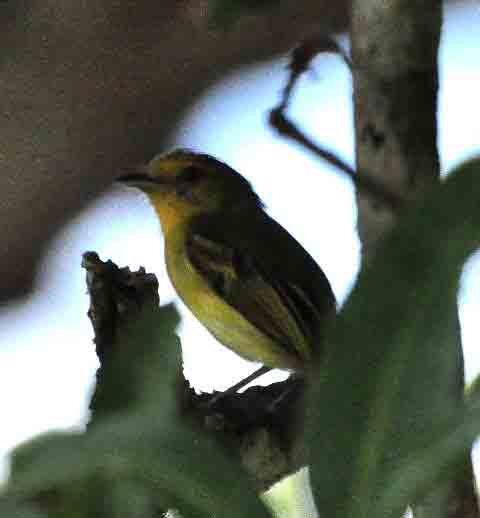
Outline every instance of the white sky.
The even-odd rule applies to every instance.
[[[111,259],[121,266],[136,268],[142,265],[159,276],[161,302],[167,302],[175,296],[163,266],[162,239],[156,219],[145,198],[133,190],[113,188],[111,192],[101,197],[62,231],[53,243],[39,274],[36,292],[27,302],[14,305],[0,313],[0,384],[2,419],[0,430],[0,461],[14,445],[42,431],[79,425],[84,421],[97,363],[90,324],[86,316],[88,305],[83,271],[80,267],[81,255],[86,250],[96,250],[103,260]],[[355,233],[355,212],[351,183],[302,150],[277,137],[266,125],[266,114],[276,103],[286,75],[284,59],[272,65],[259,66],[235,74],[214,88],[198,102],[172,141],[172,147],[187,146],[218,156],[248,178],[267,205],[269,212],[296,237],[324,269],[339,299],[344,300],[358,268],[359,246]],[[480,104],[477,97],[480,80],[480,8],[478,2],[470,1],[464,9],[457,7],[447,12],[440,56],[441,78],[439,118],[439,144],[443,171],[476,152],[480,152]],[[316,60],[314,70],[304,78],[291,110],[292,116],[303,129],[353,163],[352,111],[349,73],[337,58],[327,55]],[[200,390],[224,389],[253,370],[254,364],[245,362],[215,342],[199,323],[183,308],[184,320],[182,328],[186,375]],[[480,306],[480,262],[470,261],[461,296],[461,316],[467,376],[470,381],[480,370],[477,323]]]

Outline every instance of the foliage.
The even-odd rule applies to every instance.
[[[140,346],[145,354],[143,365],[135,369],[142,372],[139,381],[137,405],[101,418],[84,434],[50,434],[19,447],[13,456],[12,477],[4,499],[11,506],[13,501],[30,503],[49,510],[48,517],[112,516],[161,516],[168,508],[178,509],[183,516],[207,517],[224,515],[239,516],[266,517],[268,513],[251,486],[243,470],[211,439],[188,425],[176,409],[176,381],[181,362],[178,341],[173,332],[179,318],[170,306],[143,314],[124,334],[120,350],[131,351]]]
[[[384,239],[373,262],[364,269],[329,338],[326,354],[319,371],[319,381],[311,390],[307,441],[311,449],[311,466],[313,486],[318,506],[329,517],[375,517],[400,516],[407,506],[426,494],[441,478],[454,478],[456,463],[467,452],[480,426],[480,415],[473,399],[464,409],[461,396],[462,380],[458,378],[462,366],[457,344],[458,321],[456,311],[456,297],[462,265],[480,243],[480,184],[478,180],[480,160],[463,164],[445,183],[436,187],[402,217],[394,230]]]
[[[400,217],[399,222],[379,248],[375,260],[361,271],[358,283],[328,335],[325,355],[308,397],[306,436],[314,495],[321,514],[331,517],[400,517],[406,506],[427,494],[437,484],[454,476],[458,462],[469,450],[480,428],[480,404],[477,390],[472,390],[465,404],[458,396],[462,381],[457,378],[459,356],[455,338],[458,328],[455,303],[460,272],[467,257],[477,248],[480,240],[480,158],[461,165],[443,184],[435,187]],[[147,312],[123,334],[125,352],[141,347],[143,360],[136,368],[137,391],[126,407],[104,415],[84,434],[49,434],[16,449],[11,479],[0,501],[1,516],[41,518],[46,508],[52,517],[96,516],[100,517],[159,516],[168,509],[177,509],[184,517],[267,517],[268,513],[239,464],[212,439],[196,429],[179,413],[176,400],[180,353],[174,330],[179,318],[170,307]],[[118,372],[110,381],[113,392],[120,390]]]

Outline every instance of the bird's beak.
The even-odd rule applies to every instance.
[[[147,193],[152,191],[159,192],[167,192],[173,189],[171,183],[162,178],[154,177],[150,175],[146,166],[138,166],[133,168],[132,168],[116,179],[117,182],[130,187],[135,187]]]

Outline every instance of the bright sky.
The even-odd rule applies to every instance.
[[[103,260],[111,259],[119,265],[135,268],[142,265],[159,276],[161,302],[167,302],[175,296],[163,266],[162,239],[156,219],[145,198],[133,190],[113,188],[62,230],[53,243],[38,277],[36,292],[28,301],[14,305],[0,314],[0,389],[2,396],[2,425],[0,429],[0,461],[14,445],[42,431],[73,426],[84,422],[97,364],[90,325],[86,315],[88,304],[83,271],[80,267],[81,255],[86,250],[96,250]],[[352,187],[348,181],[298,148],[278,138],[266,125],[266,114],[276,103],[286,75],[284,59],[271,65],[259,66],[234,74],[213,89],[197,103],[172,140],[172,147],[187,146],[218,156],[248,178],[267,205],[269,212],[297,238],[325,270],[340,301],[345,298],[358,270],[359,246],[355,233],[355,212]],[[446,18],[441,50],[440,130],[439,143],[443,172],[467,157],[480,152],[480,106],[478,102],[480,30],[480,6],[472,0],[465,8],[451,8]],[[353,163],[352,109],[349,73],[337,58],[326,54],[315,62],[314,70],[303,79],[291,112],[297,123],[316,139]],[[255,368],[216,343],[183,307],[184,320],[181,335],[185,353],[186,374],[196,387],[205,390],[226,388]],[[480,310],[480,262],[470,261],[461,296],[461,318],[468,379],[472,379],[480,370],[477,323]]]

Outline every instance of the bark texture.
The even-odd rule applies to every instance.
[[[413,198],[439,179],[439,163],[436,145],[437,135],[436,119],[438,82],[437,55],[441,24],[441,4],[437,0],[423,1],[394,0],[389,2],[380,1],[352,2],[352,52],[354,87],[356,149],[357,170],[369,175],[378,183],[407,200]],[[390,227],[395,217],[391,210],[363,191],[359,191],[357,196],[358,208],[358,228],[363,247],[363,256],[366,261],[374,250],[377,241]]]
[[[387,2],[380,0],[353,0],[351,25],[354,90],[356,150],[357,172],[368,175],[390,192],[395,192],[405,200],[403,211],[408,209],[408,202],[428,190],[429,186],[439,181],[439,159],[436,145],[437,133],[438,48],[440,37],[443,4],[437,0],[394,0]],[[474,485],[471,462],[468,457],[459,473],[457,479],[448,489],[441,488],[414,508],[414,515],[421,517],[442,516],[453,518],[480,516]],[[364,190],[357,190],[358,229],[362,245],[362,259],[368,262],[374,253],[377,243],[389,229],[399,214]],[[457,334],[451,338],[458,343],[458,356],[453,360],[457,365],[455,379],[445,380],[447,394],[445,411],[449,412],[462,403],[463,393],[463,361],[460,335],[457,315],[451,315],[456,321]]]

